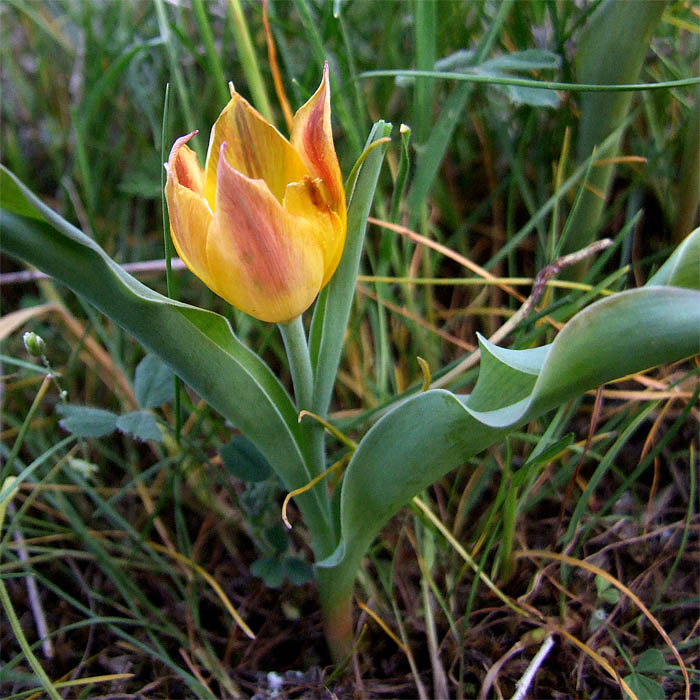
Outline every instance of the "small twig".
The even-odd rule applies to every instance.
[[[595,255],[614,244],[611,239],[606,238],[594,242],[588,246],[580,250],[566,255],[559,258],[552,263],[544,267],[538,274],[533,285],[531,295],[522,306],[527,314],[543,294],[547,281],[564,269],[575,265],[587,258]]]
[[[536,673],[539,669],[554,644],[553,636],[551,634],[546,637],[537,653],[528,666],[524,674],[516,685],[516,691],[510,700],[522,700],[524,699]]]
[[[164,272],[166,263],[165,259],[157,259],[148,261],[128,263],[121,266],[124,270],[133,274],[153,275]],[[28,283],[50,277],[44,273],[37,270],[25,270],[23,271],[0,274],[0,286],[10,284],[17,284]],[[175,257],[171,259],[172,270],[184,270],[186,266],[179,258]]]

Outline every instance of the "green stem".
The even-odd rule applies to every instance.
[[[278,323],[283,340],[288,360],[294,388],[294,393],[298,411],[305,410],[311,410],[311,406],[313,394],[313,375],[306,337],[301,315],[285,324]]]
[[[301,315],[287,323],[278,324],[283,339],[293,383],[297,411],[312,410],[314,395],[313,373],[307,341]],[[302,422],[302,432],[304,436],[304,442],[302,446],[312,478],[320,474],[325,470],[325,448],[323,427],[309,417]],[[313,532],[314,540],[317,544],[315,552],[317,559],[323,559],[331,553],[335,544],[335,531],[330,513],[330,506],[327,496],[321,499],[324,505],[325,533]],[[328,492],[321,486],[324,496]]]
[[[352,586],[343,585],[347,579],[338,586],[337,574],[333,569],[323,568],[317,568],[316,572],[319,600],[322,612],[324,633],[333,662],[337,665],[342,663],[351,652],[354,645]],[[351,583],[355,579],[351,574],[349,579]]]
[[[322,612],[324,631],[333,662],[340,664],[351,652],[353,641],[352,608],[352,577],[339,586],[335,578],[337,571],[318,567],[315,571],[318,591]],[[314,387],[313,374],[307,341],[301,316],[285,324],[278,324],[284,343],[294,387],[297,410],[312,409],[314,397]],[[336,543],[336,536],[327,489],[324,484],[315,487],[315,495],[325,508],[325,523],[318,520],[306,523],[311,533],[316,561],[323,559],[331,554]],[[314,476],[320,474],[325,467],[325,450],[323,426],[308,418],[302,422],[303,449],[310,471]]]

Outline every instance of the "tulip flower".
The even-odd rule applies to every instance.
[[[166,167],[167,174],[166,195],[174,244],[186,266],[218,295],[245,312],[265,322],[288,322],[307,309],[335,272],[343,250],[346,232],[346,203],[341,174],[332,139],[328,67],[326,63],[320,87],[294,117],[289,141],[231,87],[231,98],[212,128],[205,166],[202,170],[195,153],[186,144],[197,131],[175,140]]]

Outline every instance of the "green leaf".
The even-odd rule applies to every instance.
[[[475,53],[471,50],[461,49],[435,62],[434,70],[438,72],[475,72],[503,76],[510,72],[525,72],[547,70],[557,70],[561,64],[561,57],[557,54],[543,49],[532,49],[500,55],[475,65]],[[405,84],[415,82],[415,78],[403,77],[396,83]]]
[[[613,588],[609,588],[602,592],[600,596],[602,600],[611,605],[615,605],[619,602],[620,598],[620,593],[617,589]]]
[[[284,565],[288,579],[293,585],[302,585],[313,580],[313,567],[306,561],[293,557],[287,557],[284,561]]]
[[[309,337],[309,347],[314,375],[314,398],[313,411],[321,416],[325,415],[329,405],[342,352],[345,333],[354,296],[356,281],[368,217],[386,148],[384,144],[373,149],[362,164],[349,196],[347,237],[343,254],[337,270],[329,283],[319,296],[314,311]],[[391,133],[391,125],[379,120],[374,126],[367,140],[367,146]]]
[[[472,84],[465,82],[456,85],[445,100],[440,113],[430,131],[430,135],[418,156],[405,208],[409,216],[407,224],[411,229],[419,217],[427,197],[432,187],[439,169],[442,164],[453,133],[461,118],[462,113],[473,88]],[[482,38],[477,48],[469,58],[469,62],[478,63],[484,60],[491,50],[502,27],[506,21],[514,0],[505,0],[500,3],[487,31]]]
[[[88,438],[98,438],[110,434],[116,429],[118,416],[112,412],[99,408],[69,404],[58,404],[55,411],[64,417],[59,421],[59,425],[69,432],[79,437]]]
[[[649,280],[646,286],[658,285],[682,287],[693,289],[700,289],[700,266],[698,262],[700,258],[700,235],[697,235],[697,231],[687,236],[677,247],[669,258]]]
[[[270,465],[266,458],[250,440],[242,435],[236,435],[225,445],[219,451],[223,464],[230,473],[239,480],[249,482],[258,482],[266,480],[269,476],[271,471]]]
[[[537,89],[514,85],[506,85],[504,86],[494,86],[494,88],[504,93],[512,104],[516,105],[520,105],[524,104],[535,107],[540,107],[555,108],[559,107],[561,101],[557,93],[553,90]],[[500,74],[494,71],[492,74],[496,76],[505,76],[508,74]]]
[[[639,673],[658,675],[662,675],[666,672],[667,666],[663,653],[658,649],[652,649],[647,650],[640,655],[635,666],[635,671]]]
[[[551,52],[537,49],[532,49],[499,56],[488,60],[474,67],[474,71],[482,74],[508,78],[509,72],[525,72],[535,70],[554,70],[558,68],[561,62],[559,56]],[[536,89],[524,86],[514,85],[494,85],[493,87],[506,95],[511,102],[517,105],[526,104],[536,107],[544,107],[557,108],[560,103],[560,98],[554,90]]]
[[[277,520],[274,524],[265,529],[264,536],[265,540],[278,555],[286,552],[289,547],[289,536],[287,531],[281,521]]]
[[[280,487],[276,480],[271,479],[249,484],[242,494],[240,500],[246,520],[250,524],[264,528],[273,519],[279,522],[280,512],[279,503]]]
[[[135,411],[117,417],[116,425],[117,429],[124,433],[128,434],[138,440],[143,441],[154,440],[152,441],[162,442],[162,434],[154,417],[146,411]]]
[[[253,575],[263,580],[268,587],[273,588],[279,588],[284,581],[286,572],[284,564],[278,557],[263,557],[252,563],[250,570]]]
[[[29,202],[25,196],[18,180],[9,176],[9,172],[3,168],[0,172],[0,191],[2,198],[2,205],[7,211],[24,216],[41,220],[46,219],[41,214],[38,209]]]
[[[106,69],[101,71],[101,76],[83,99],[79,114],[80,120],[80,128],[87,131],[91,123],[96,117],[101,102],[108,96],[113,94],[114,87],[119,81],[121,76],[128,68],[133,58],[142,51],[153,49],[162,45],[164,41],[160,38],[155,38],[144,42],[132,44],[115,59]]]
[[[541,452],[527,460],[520,468],[518,472],[528,472],[531,468],[539,465],[543,465],[548,463],[556,456],[567,449],[574,441],[574,433],[568,433],[564,437],[547,447]],[[519,485],[516,476],[513,483]]]
[[[618,604],[620,597],[620,593],[618,589],[613,586],[607,579],[597,574],[594,578],[598,597],[602,600],[610,604]]]
[[[556,54],[547,50],[537,49],[529,49],[521,51],[505,54],[489,59],[472,68],[481,71],[502,71],[525,72],[536,70],[554,70],[558,69],[561,63],[560,57]],[[436,70],[439,70],[436,65]]]
[[[662,686],[658,683],[638,673],[634,673],[623,678],[639,700],[665,700],[665,692]],[[625,699],[630,697],[626,692]]]
[[[700,352],[700,293],[697,289],[651,286],[619,293],[596,302],[573,317],[549,346],[521,351],[499,348],[480,337],[482,357],[479,377],[472,395],[456,395],[444,390],[432,390],[409,397],[385,415],[368,432],[358,446],[344,476],[341,499],[341,540],[335,553],[319,565],[336,569],[328,586],[340,598],[348,593],[348,586],[369,544],[388,519],[417,493],[488,446],[502,439],[512,430],[588,390],[612,380],[661,364],[684,358]],[[690,240],[683,248],[700,265],[695,244]],[[700,237],[700,228],[690,236]]]
[[[475,52],[470,49],[460,49],[434,62],[434,71],[448,72],[452,71],[457,72],[463,71],[467,69],[473,69],[475,60]],[[414,83],[416,79],[407,77],[396,78],[397,84],[401,85]]]
[[[1,165],[0,248],[9,255],[32,264],[78,293],[130,333],[148,349],[159,356],[175,373],[253,441],[280,476],[289,491],[310,481],[300,442],[300,429],[295,408],[285,389],[266,364],[237,338],[227,320],[218,314],[169,299],[145,286],[112,261],[95,242],[45,205],[8,170]],[[319,491],[299,495],[296,501],[311,531],[320,537],[327,537],[328,509]],[[5,200],[6,180],[12,181],[25,203]],[[45,221],[17,214],[19,205],[33,207]]]
[[[173,372],[160,358],[150,353],[144,357],[136,368],[134,382],[134,390],[139,405],[143,408],[153,408],[172,401],[174,397],[174,391]]]

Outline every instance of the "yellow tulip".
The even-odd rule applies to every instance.
[[[232,98],[213,126],[204,170],[199,163],[196,155],[186,144],[197,131],[179,138],[173,146],[166,166],[167,182],[165,190],[174,245],[187,267],[217,294],[236,307],[265,322],[287,322],[307,309],[335,272],[344,247],[347,223],[345,194],[331,131],[329,74],[326,63],[320,87],[294,117],[289,141],[231,87]]]

